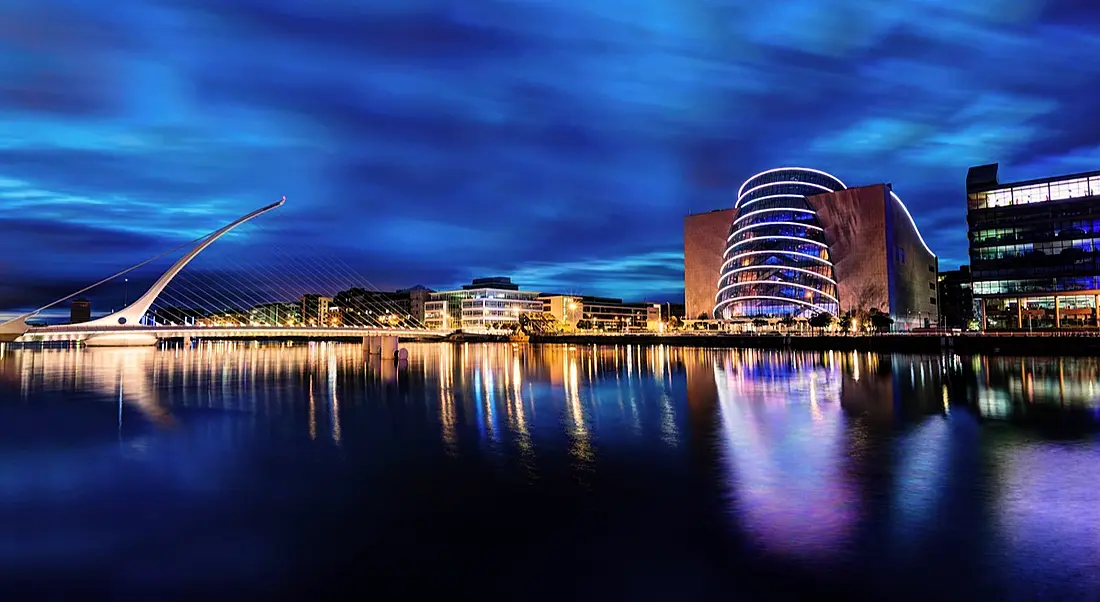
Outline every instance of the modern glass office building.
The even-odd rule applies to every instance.
[[[1003,184],[998,182],[998,164],[971,167],[967,176],[968,218],[973,296],[978,299],[983,329],[1097,328],[1100,303],[1100,171]]]
[[[528,313],[543,313],[544,307],[537,291],[520,291],[518,286],[505,277],[478,278],[458,290],[435,292],[430,293],[430,299],[424,305],[426,327],[436,329],[472,329],[503,328],[519,324],[521,315]]]
[[[837,285],[823,227],[806,197],[845,189],[844,183],[826,172],[805,168],[777,168],[753,175],[740,188],[735,206],[736,216],[730,228],[721,265],[713,317],[728,319],[735,316],[767,316],[784,315],[809,316],[822,311],[835,315],[839,313]]]

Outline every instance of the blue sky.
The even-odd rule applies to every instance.
[[[338,256],[383,289],[423,284],[441,289],[481,275],[510,275],[526,288],[664,300],[682,298],[682,217],[688,212],[731,206],[739,183],[760,169],[800,164],[830,171],[850,185],[892,182],[945,268],[966,262],[964,178],[968,166],[1000,161],[1003,180],[1100,168],[1100,124],[1093,102],[1100,85],[1100,4],[1027,0],[785,0],[781,2],[673,0],[436,1],[214,0],[5,0],[0,18],[0,309],[36,306],[286,195],[289,202],[238,243],[258,254],[271,244]]]

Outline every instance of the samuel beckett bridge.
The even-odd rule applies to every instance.
[[[318,339],[361,338],[371,353],[390,355],[396,352],[398,338],[441,338],[448,333],[427,329],[391,295],[362,285],[365,281],[345,264],[334,262],[311,263],[298,257],[292,270],[260,263],[245,270],[235,269],[193,274],[194,279],[178,278],[185,267],[210,245],[242,224],[284,205],[285,197],[276,202],[254,211],[213,232],[119,272],[92,285],[0,325],[0,342],[35,343],[68,342],[96,346],[150,346],[167,339],[178,339],[188,346],[193,339]],[[106,283],[123,279],[130,273],[158,259],[186,248],[191,247],[139,297],[105,316],[74,324],[34,325],[30,322],[44,311],[70,301]],[[350,283],[345,290],[333,293],[333,278]],[[265,249],[265,256],[280,251]]]

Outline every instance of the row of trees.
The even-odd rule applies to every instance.
[[[886,332],[890,330],[894,322],[893,318],[876,308],[869,310],[853,310],[842,313],[838,318],[827,312],[817,313],[805,321],[812,328],[819,331],[829,330],[835,322],[841,332]],[[790,329],[796,326],[798,321],[795,317],[788,315],[777,322],[786,329]],[[769,320],[762,318],[757,318],[752,321],[753,326],[757,328],[763,328],[771,324]],[[698,320],[708,320],[709,316],[704,313],[699,316]]]
[[[820,330],[829,329],[836,321],[840,330],[845,333],[853,331],[866,331],[885,332],[890,330],[895,320],[888,315],[875,308],[868,311],[849,311],[842,314],[839,319],[826,312],[821,312],[809,318],[808,323],[811,327]],[[783,321],[790,324],[795,321],[788,316]]]

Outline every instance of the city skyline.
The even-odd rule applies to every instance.
[[[1017,180],[1100,169],[1099,123],[1082,117],[1100,77],[1098,10],[1082,2],[1014,1],[1009,7],[922,1],[871,7],[859,1],[709,4],[651,3],[643,10],[623,4],[504,4],[482,14],[456,12],[429,1],[377,5],[374,12],[304,3],[225,2],[212,9],[190,2],[117,2],[107,11],[52,2],[15,0],[0,22],[7,44],[1,51],[0,115],[8,125],[0,137],[0,311],[34,308],[218,226],[286,194],[287,207],[242,243],[255,251],[273,243],[338,256],[383,290],[423,284],[440,291],[481,276],[506,275],[529,290],[572,291],[630,299],[679,301],[683,294],[682,218],[685,214],[732,207],[740,183],[762,169],[793,164],[825,170],[853,186],[889,181],[899,189],[944,271],[967,262],[965,177],[968,166],[999,162],[1006,179]]]

